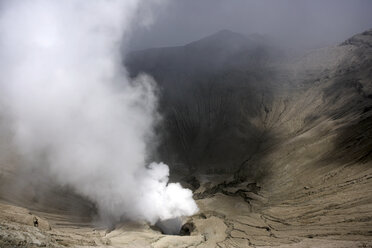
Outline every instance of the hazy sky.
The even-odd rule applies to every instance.
[[[228,29],[246,34],[255,33],[266,34],[285,41],[309,47],[314,47],[328,45],[336,42],[340,42],[356,33],[372,28],[372,0],[169,0],[168,5],[155,10],[155,23],[149,28],[138,28],[133,35],[131,49],[139,49],[151,47],[181,45],[193,41],[222,29]]]

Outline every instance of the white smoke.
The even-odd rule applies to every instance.
[[[134,220],[145,220],[153,223],[157,221],[194,214],[197,210],[191,191],[183,188],[177,183],[168,183],[168,165],[152,163],[146,167],[148,143],[153,137],[153,128],[157,120],[155,87],[150,77],[142,76],[133,81],[128,78],[121,62],[120,49],[130,33],[131,21],[138,18],[139,7],[145,3],[138,0],[13,0],[2,4],[0,24],[0,82],[1,98],[12,118],[12,127],[14,134],[14,141],[22,157],[26,159],[28,166],[46,169],[58,184],[71,186],[79,193],[95,202],[102,215],[117,220],[123,217]]]

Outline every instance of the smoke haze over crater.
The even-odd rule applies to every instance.
[[[152,163],[146,167],[148,144],[153,138],[153,129],[158,117],[156,110],[157,102],[153,80],[144,74],[132,82],[126,75],[126,70],[122,68],[119,50],[131,32],[131,25],[137,13],[148,13],[139,10],[146,4],[138,0],[120,1],[95,0],[91,1],[80,0],[54,1],[41,0],[33,1],[17,1],[2,2],[0,25],[0,80],[1,100],[9,116],[15,144],[26,166],[47,171],[58,184],[72,187],[75,191],[96,203],[101,215],[112,220],[117,220],[123,217],[134,220],[146,220],[150,222],[193,214],[198,210],[190,190],[184,189],[177,183],[168,184],[169,168],[164,164]],[[149,24],[151,16],[141,16],[144,24]]]
[[[157,11],[158,17],[157,22],[150,28],[143,27],[138,29],[134,35],[131,44],[131,49],[141,49],[151,47],[183,45],[224,29],[229,29],[244,34],[260,34],[269,36],[289,47],[297,46],[309,48],[328,45],[340,42],[359,32],[372,28],[372,1],[364,0],[314,0],[310,1],[306,0],[203,0],[196,1],[179,0],[173,0],[166,8],[162,8]]]

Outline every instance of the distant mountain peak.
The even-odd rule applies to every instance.
[[[232,31],[232,30],[227,29],[223,29],[211,35],[225,35],[234,36],[232,35],[245,36],[237,32]]]
[[[192,47],[198,47],[202,48],[207,46],[210,47],[210,46],[215,47],[229,47],[233,45],[234,47],[238,46],[239,47],[245,46],[250,43],[251,43],[251,40],[244,35],[227,29],[224,29],[205,37],[201,39],[190,43],[185,46]]]

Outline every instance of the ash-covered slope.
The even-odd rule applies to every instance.
[[[356,240],[371,240],[372,212],[372,108],[372,30],[355,36],[338,46],[314,51],[292,64],[288,64],[286,69],[297,88],[275,97],[266,118],[270,131],[275,139],[264,141],[261,148],[265,156],[254,156],[249,160],[241,171],[246,175],[253,174],[249,171],[263,170],[265,177],[262,181],[268,201],[261,211],[267,218],[272,228],[280,233],[311,238],[338,238]]]
[[[272,103],[269,107],[267,122],[276,141],[282,145],[277,146],[272,140],[265,141],[269,151],[273,146],[275,150],[285,149],[289,146],[294,146],[290,148],[300,153],[298,158],[292,158],[292,151],[285,155],[298,170],[299,163],[294,162],[301,157],[308,162],[315,163],[322,167],[332,163],[347,164],[368,164],[372,158],[372,144],[371,135],[372,121],[371,117],[372,95],[372,32],[368,31],[355,36],[338,46],[313,51],[297,61],[286,65],[286,69],[290,79],[294,82],[295,90],[283,88],[284,94],[275,95]],[[278,160],[275,160],[276,166],[290,167],[290,164],[278,165]],[[292,177],[291,173],[284,172]]]

